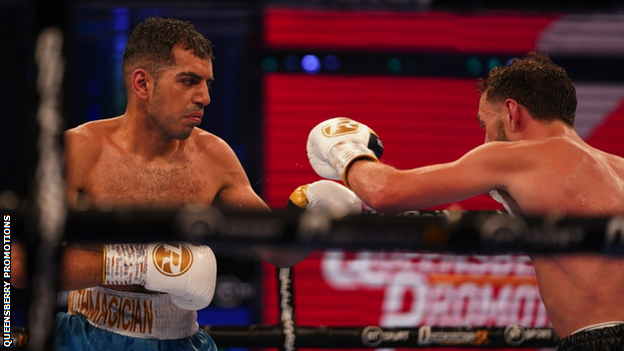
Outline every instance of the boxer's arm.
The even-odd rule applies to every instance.
[[[269,206],[255,193],[246,176],[238,174],[239,175],[232,175],[230,184],[220,190],[215,201],[214,205],[219,208],[226,211],[247,210],[265,212],[269,212],[270,210]]]
[[[95,286],[102,284],[102,263],[103,259],[101,250],[97,252],[68,248],[63,248],[59,278],[59,290],[72,290]],[[15,242],[12,246],[12,261],[11,284],[17,288],[27,288],[27,257],[25,248],[21,242]]]
[[[59,279],[59,290],[74,290],[101,285],[102,283],[103,261],[103,254],[102,250],[94,251],[69,247],[64,247],[61,256],[61,261]]]
[[[66,200],[69,206],[76,206],[78,203],[80,192],[86,188],[89,180],[90,173],[93,168],[99,159],[101,150],[99,134],[95,132],[85,125],[73,129],[67,130],[64,134],[65,162],[65,184]]]
[[[269,206],[256,194],[251,185],[242,166],[231,149],[225,156],[221,158],[220,163],[223,167],[223,173],[221,176],[223,180],[222,186],[214,200],[213,205],[222,210],[229,211],[243,210],[248,211],[263,211],[270,212]]]
[[[472,150],[454,162],[406,170],[402,170],[377,162],[355,161],[348,170],[347,176],[351,189],[361,198],[363,202],[381,212],[390,213],[420,209],[462,200],[485,193],[494,189],[509,190],[511,183],[519,173],[525,173],[533,167],[531,160],[527,155],[532,155],[534,151],[530,152],[510,143],[488,143]]]
[[[102,284],[103,257],[102,250],[98,252],[66,247],[62,248],[61,260],[59,270],[59,290],[73,290],[96,286]],[[12,285],[18,288],[26,288],[27,282],[27,260],[26,251],[22,243],[16,242],[12,247],[12,274],[11,281]]]
[[[270,208],[254,191],[240,162],[231,148],[223,142],[219,162],[224,171],[223,178],[224,179],[222,188],[218,193],[213,205],[223,210],[246,210],[264,212],[262,211],[270,212]],[[305,250],[278,249],[274,247],[255,246],[254,249],[259,256],[271,264],[280,267],[292,267],[303,259],[308,255],[309,251]]]
[[[98,252],[64,247],[61,256],[59,280],[59,290],[75,290],[100,285],[102,282],[103,258],[102,249]],[[12,247],[12,277],[11,281],[12,285],[18,288],[26,288],[27,257],[25,249],[21,243],[15,243]]]
[[[75,129],[65,132],[65,151],[66,165],[65,176],[66,200],[69,206],[75,206],[78,201],[80,192],[86,185],[88,178],[88,169],[94,157],[93,141],[91,136],[83,130]],[[63,247],[61,253],[61,260],[59,268],[59,290],[73,290],[100,285],[102,281],[102,251],[92,251]],[[25,249],[21,244],[14,247],[12,284],[20,288],[25,288],[27,283],[27,258]],[[81,153],[82,148],[85,152]]]
[[[81,192],[87,187],[90,171],[98,160],[100,152],[99,135],[88,127],[83,125],[66,131],[64,135],[65,163],[65,182],[66,202],[71,208],[78,204]],[[63,246],[61,254],[61,260],[59,270],[59,290],[73,290],[102,285],[103,258],[102,245],[95,250]]]
[[[227,210],[241,210],[264,211],[269,212],[270,208],[253,190],[246,176],[240,177],[240,173],[239,176],[234,176],[232,180],[239,179],[233,182],[219,192],[219,198],[216,204],[219,208]],[[259,256],[271,264],[278,267],[292,267],[303,259],[309,254],[309,250],[298,250],[278,249],[274,247],[259,246],[255,246],[254,249]]]
[[[211,249],[207,246],[183,245],[179,243],[170,244],[163,243],[159,244],[137,244],[105,245],[99,252],[67,247],[63,251],[60,270],[60,290],[73,290],[102,285],[140,285],[149,290],[169,293],[176,304],[182,308],[196,310],[206,307],[212,299],[216,282],[216,260]],[[161,274],[149,257],[164,256],[170,255],[169,251],[182,252],[181,247],[185,248],[191,252],[190,268],[182,274],[172,277]]]

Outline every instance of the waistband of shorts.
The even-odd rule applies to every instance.
[[[624,334],[624,323],[618,322],[607,322],[588,326],[577,331],[560,340],[556,349],[558,351],[568,351],[585,349],[583,348],[595,350],[621,350],[621,339]]]
[[[573,335],[582,332],[599,329],[605,328],[612,327],[624,324],[624,321],[608,321],[610,322],[605,322],[591,325],[581,328],[571,333],[570,335]]]
[[[101,287],[93,287],[80,290],[70,291],[68,301],[68,313],[86,318],[89,323],[95,327],[123,335],[139,338],[153,338],[162,340],[177,339],[188,337],[198,332],[199,328],[197,321],[197,312],[181,309],[172,302],[168,294],[148,294],[114,290]]]

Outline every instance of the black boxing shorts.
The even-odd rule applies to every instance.
[[[562,339],[559,343],[556,349],[558,351],[620,351],[624,350],[624,324],[617,324],[617,325],[594,329],[585,330],[574,333]]]

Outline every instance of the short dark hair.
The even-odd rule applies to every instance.
[[[502,66],[493,68],[485,79],[479,78],[476,87],[481,95],[487,93],[487,101],[492,102],[501,102],[509,98],[515,100],[529,111],[534,119],[544,121],[561,120],[570,125],[574,126],[575,113],[577,105],[576,91],[569,76],[563,68],[553,63],[548,55],[544,53],[530,52],[526,57],[513,59],[510,65],[506,67]]]
[[[156,17],[149,17],[140,23],[131,34],[125,48],[122,63],[122,70],[126,86],[128,86],[132,71],[138,68],[143,68],[157,79],[164,68],[175,64],[175,60],[172,54],[173,47],[180,46],[185,50],[193,50],[193,54],[202,59],[214,59],[211,42],[195,29],[192,23],[176,19],[168,19]]]

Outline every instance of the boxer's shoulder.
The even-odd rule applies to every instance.
[[[102,148],[104,140],[109,137],[119,124],[115,121],[103,120],[99,121],[88,122],[71,129],[67,130],[64,134],[65,154],[70,167],[75,167],[88,169],[92,168],[99,159],[102,152]]]
[[[103,138],[111,136],[120,126],[120,122],[118,118],[113,118],[109,119],[88,122],[71,129],[68,129],[64,134],[65,142],[71,147],[76,147],[80,148],[87,147],[91,148],[100,145]]]
[[[217,135],[211,133],[196,127],[191,135],[191,139],[198,150],[203,157],[208,157],[220,160],[231,159],[237,159],[235,153],[229,144]]]
[[[99,133],[106,134],[111,133],[119,128],[121,124],[121,117],[114,117],[116,118],[111,118],[99,120],[91,121],[82,124],[74,128],[67,130],[67,132],[74,133]]]
[[[205,130],[199,128],[195,128],[192,133],[190,137],[198,147],[202,147],[203,148],[208,147],[210,148],[229,147],[225,141],[218,136]]]

